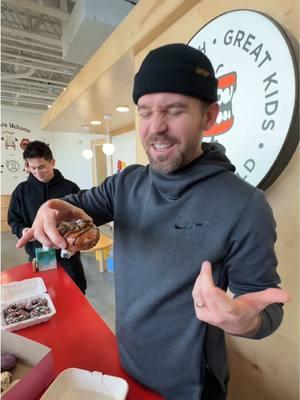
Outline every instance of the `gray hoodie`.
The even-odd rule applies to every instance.
[[[122,365],[128,373],[169,400],[200,400],[205,371],[208,367],[225,391],[228,378],[228,370],[223,331],[198,320],[195,315],[192,296],[192,289],[204,260],[212,262],[215,285],[225,290],[229,287],[232,293],[236,296],[277,286],[280,281],[276,271],[277,261],[274,253],[275,225],[271,210],[262,192],[242,180],[233,173],[235,169],[217,145],[203,144],[204,154],[185,167],[173,173],[167,174],[155,172],[150,166],[133,165],[105,180],[101,186],[66,197],[67,201],[84,209],[98,225],[114,220],[114,256],[116,307],[116,331]],[[262,311],[263,323],[255,338],[259,339],[270,334],[280,325],[282,317],[282,305],[275,304]]]

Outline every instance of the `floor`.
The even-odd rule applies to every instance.
[[[98,272],[98,264],[93,253],[82,253],[81,257],[83,263],[87,281],[87,289],[86,296],[88,300],[113,331],[115,331],[115,310],[114,287],[114,278],[113,273],[107,272]],[[1,270],[5,270],[12,266],[15,266],[27,262],[28,258],[24,250],[15,248],[17,238],[9,232],[3,232],[1,235]],[[112,229],[108,225],[101,228],[102,233],[110,237],[113,237]]]

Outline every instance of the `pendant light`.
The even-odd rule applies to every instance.
[[[111,156],[115,151],[115,147],[113,143],[112,145],[111,139],[109,127],[109,122],[112,118],[111,114],[104,114],[104,119],[106,123],[106,127],[107,143],[104,143],[102,147],[103,153],[107,155],[107,156]]]

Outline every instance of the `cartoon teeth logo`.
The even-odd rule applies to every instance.
[[[287,36],[277,22],[265,15],[251,10],[235,10],[221,15],[209,22],[190,40],[189,45],[198,49],[207,55],[213,64],[218,82],[218,101],[220,110],[215,123],[210,130],[204,132],[203,142],[218,142],[226,149],[226,154],[236,168],[236,174],[253,185],[265,189],[272,184],[284,169],[295,150],[299,139],[299,135],[297,127],[298,97],[298,79],[296,61],[292,46]]]
[[[231,129],[234,123],[234,117],[232,107],[232,102],[233,96],[236,90],[237,75],[236,72],[231,72],[218,77],[218,102],[220,106],[220,110],[215,124],[209,130],[205,131],[204,135],[205,137],[212,136],[216,136],[225,133]]]

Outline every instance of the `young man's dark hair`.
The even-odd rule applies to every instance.
[[[23,156],[24,160],[35,158],[43,158],[48,161],[52,160],[53,159],[53,155],[49,145],[43,142],[39,141],[35,141],[29,142],[29,143],[26,147],[23,153]]]

